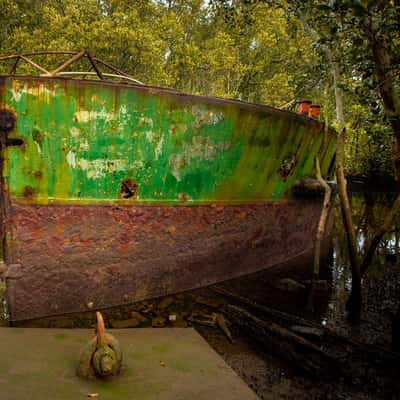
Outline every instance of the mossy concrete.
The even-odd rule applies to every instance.
[[[258,398],[193,329],[178,328],[162,329],[147,328],[143,329],[114,330],[110,331],[120,341],[124,355],[122,372],[119,377],[104,381],[86,381],[76,376],[76,368],[80,349],[93,335],[93,331],[87,330],[0,328],[0,345],[1,359],[0,368],[1,398],[9,400],[39,400],[47,399],[68,400],[84,398],[91,394],[97,394],[98,400],[157,399],[212,399],[249,400]]]

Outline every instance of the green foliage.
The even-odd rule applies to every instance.
[[[399,21],[400,17],[400,4],[392,0],[312,0],[288,0],[289,8],[294,16],[298,18],[298,9],[303,14],[311,27],[317,32],[319,39],[315,46],[316,51],[322,54],[323,46],[328,47],[334,59],[341,67],[340,73],[342,78],[341,87],[345,94],[347,130],[346,156],[346,168],[348,172],[375,175],[392,175],[392,138],[399,135],[392,122],[394,117],[398,119],[399,115],[395,116],[395,110],[400,110],[400,104],[393,104],[389,107],[390,103],[398,101],[400,86],[400,55],[399,51],[400,37]],[[382,70],[392,78],[394,89],[393,93],[386,87],[386,100],[381,90],[384,82]],[[381,60],[377,61],[376,48],[381,48]]]
[[[0,0],[0,54],[28,52],[35,50],[75,50],[86,49],[100,58],[113,64],[147,84],[173,87],[191,93],[232,98],[281,106],[295,99],[306,97],[323,106],[323,118],[329,123],[334,120],[334,104],[329,67],[321,50],[321,45],[328,45],[341,62],[348,120],[347,171],[354,173],[388,173],[390,169],[390,146],[388,122],[384,117],[377,93],[372,64],[370,43],[359,25],[370,14],[379,28],[376,33],[395,60],[399,60],[399,8],[394,1],[348,0],[193,0]],[[296,14],[299,8],[320,36],[319,42],[313,44],[305,32]],[[38,57],[39,62],[50,68],[55,66],[55,57]],[[20,62],[18,73],[32,73],[35,69]],[[13,65],[0,63],[0,73],[7,73]],[[90,69],[87,61],[70,69]],[[393,65],[399,78],[398,61]]]
[[[380,120],[370,114],[367,108],[355,103],[347,111],[349,122],[346,128],[348,138],[345,149],[345,166],[347,174],[354,175],[367,175],[370,177],[378,177],[392,174],[392,132],[383,119]]]
[[[35,50],[75,50],[86,49],[99,57],[114,64],[144,82],[155,85],[170,86],[192,93],[242,99],[276,105],[287,103],[295,97],[305,95],[308,88],[302,84],[302,79],[308,66],[317,60],[309,42],[300,39],[302,35],[286,18],[282,10],[247,1],[230,2],[216,1],[209,4],[201,0],[140,1],[104,0],[88,0],[84,2],[76,0],[32,0],[28,2],[7,0],[1,0],[3,8],[1,19],[1,53],[17,53]],[[42,57],[39,62],[49,65],[55,61],[52,57]],[[21,64],[19,72],[28,73],[33,71],[32,67]]]

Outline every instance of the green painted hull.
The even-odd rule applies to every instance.
[[[70,204],[149,203],[181,203],[194,204],[215,202],[234,203],[265,201],[278,201],[288,194],[294,182],[308,176],[315,177],[315,157],[319,155],[325,177],[335,150],[335,134],[331,131],[325,132],[321,123],[293,113],[240,102],[186,95],[173,91],[136,86],[104,84],[60,79],[7,78],[1,81],[1,103],[13,110],[17,117],[16,130],[9,136],[23,139],[24,146],[9,148],[4,164],[4,173],[10,196],[18,202]],[[133,188],[130,198],[124,198],[122,185],[126,179]]]

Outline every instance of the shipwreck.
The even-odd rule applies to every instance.
[[[328,176],[333,167],[337,134],[318,120],[293,112],[246,102],[185,94],[175,90],[144,85],[118,69],[83,51],[78,53],[68,52],[44,52],[0,57],[13,62],[10,73],[0,77],[1,199],[1,243],[11,321],[105,308],[187,290],[252,273],[292,260],[312,250],[323,199],[320,193],[304,196],[293,190],[303,179],[315,177],[315,161],[318,156],[323,177]],[[50,54],[66,54],[69,58],[52,72],[32,60]],[[17,66],[24,62],[39,70],[39,75],[19,75]],[[72,64],[84,59],[92,66],[89,72],[70,71]]]

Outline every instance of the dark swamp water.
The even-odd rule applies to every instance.
[[[235,296],[278,310],[312,320],[342,335],[368,345],[389,350],[391,345],[391,320],[400,303],[400,218],[394,222],[392,231],[387,234],[378,249],[372,265],[363,280],[363,310],[361,320],[358,324],[348,324],[345,305],[351,286],[351,276],[346,244],[339,208],[336,204],[334,211],[334,223],[331,253],[320,272],[321,283],[314,299],[314,312],[310,313],[306,308],[308,282],[312,266],[308,268],[276,269],[195,291],[127,306],[104,310],[104,316],[108,327],[124,328],[152,326],[156,328],[167,326],[187,327],[192,325],[262,399],[400,399],[397,389],[384,387],[386,383],[369,385],[359,381],[337,380],[320,380],[318,376],[304,376],[295,366],[261,347],[234,325],[228,325],[235,342],[231,343],[216,322],[216,314],[222,314],[228,304],[235,304]],[[378,190],[364,186],[352,188],[351,197],[359,250],[363,253],[374,231],[378,228],[395,196],[393,192]],[[86,328],[94,326],[94,313],[85,313],[66,317],[48,318],[23,324],[29,326],[69,328]],[[2,325],[7,325],[6,305],[2,298]],[[4,290],[4,286],[0,286],[0,298]]]

